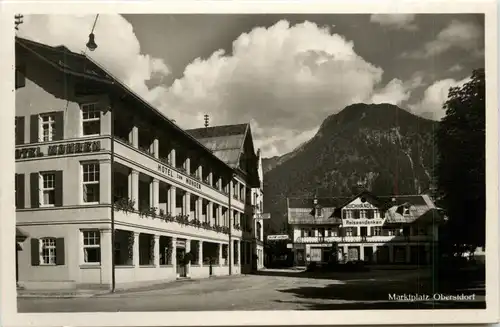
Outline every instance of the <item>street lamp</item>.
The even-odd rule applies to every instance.
[[[87,48],[91,51],[93,51],[97,48],[97,44],[96,44],[94,39],[95,37],[93,33],[90,33],[89,36],[89,40],[87,44],[86,43]]]
[[[93,32],[98,18],[99,16],[99,14],[97,14],[95,20],[90,34],[89,35],[89,40],[86,45],[86,46],[90,51],[94,51],[97,47],[97,45],[95,42],[95,36]]]

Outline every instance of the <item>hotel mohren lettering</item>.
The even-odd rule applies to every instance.
[[[15,119],[16,161],[15,195],[16,203],[16,264],[18,285],[27,289],[91,287],[107,288],[116,285],[248,273],[262,268],[264,263],[263,226],[261,211],[263,200],[263,178],[260,151],[255,149],[249,124],[218,126],[201,126],[197,129],[183,130],[85,55],[71,52],[63,46],[53,47],[16,37],[16,115]]]

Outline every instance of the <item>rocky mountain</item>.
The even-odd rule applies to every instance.
[[[359,184],[379,195],[402,194],[418,194],[428,190],[436,157],[436,152],[433,139],[438,122],[421,118],[391,104],[353,104],[325,119],[317,133],[312,139],[291,152],[282,156],[264,159],[264,211],[272,213],[271,230],[278,232],[286,220],[286,198],[294,196],[311,196],[316,193],[319,197],[340,196],[348,196],[357,193]]]

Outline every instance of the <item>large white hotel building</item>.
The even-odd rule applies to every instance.
[[[362,261],[372,264],[405,264],[422,265],[431,264],[438,244],[439,227],[444,220],[443,211],[436,207],[428,195],[384,196],[376,196],[366,190],[357,195],[349,198],[288,198],[288,221],[293,231],[294,265],[303,266],[311,262],[324,264],[333,260],[339,262]]]
[[[212,276],[246,273],[263,267],[263,231],[261,217],[263,180],[260,153],[255,149],[249,124],[208,127],[192,130],[183,130],[83,54],[73,53],[63,46],[53,47],[16,37],[16,223],[19,236],[16,254],[17,280],[20,287],[42,289],[111,287],[116,286],[167,281],[179,278],[200,278]]]

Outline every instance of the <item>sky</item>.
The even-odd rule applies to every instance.
[[[353,103],[391,103],[427,119],[440,120],[446,114],[442,108],[450,87],[463,85],[469,78],[473,69],[484,68],[484,16],[477,14],[279,14],[176,14],[107,15],[98,16],[94,31],[97,48],[93,53],[84,49],[96,16],[44,15],[26,15],[16,35],[51,45],[64,45],[76,52],[84,51],[154,106],[185,129],[203,127],[205,113],[210,116],[210,125],[250,123],[256,147],[261,149],[264,157],[285,154],[312,138],[325,118]]]

